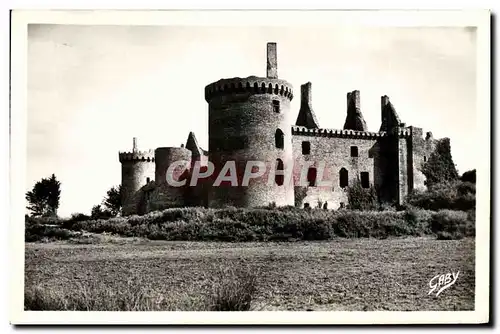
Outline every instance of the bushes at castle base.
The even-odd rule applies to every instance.
[[[460,179],[461,181],[465,182],[476,183],[476,169],[472,169],[474,170],[471,170],[464,172]]]
[[[34,218],[25,216],[25,242],[46,241],[62,240],[66,240],[76,236],[80,234],[80,233],[63,228],[59,224],[58,226],[59,221],[56,221],[52,219],[47,224],[47,219],[43,218]]]
[[[438,239],[448,240],[451,239],[461,239],[464,237],[475,236],[475,223],[468,218],[470,218],[467,212],[448,210],[441,210],[441,211],[434,213],[431,220],[431,231],[436,234]]]
[[[368,188],[363,188],[361,184],[360,180],[356,180],[352,185],[347,188],[348,205],[348,209],[355,210],[376,210],[378,206],[378,197],[375,188],[372,186]]]
[[[428,210],[439,210],[443,209],[467,211],[474,209],[476,204],[475,193],[476,191],[475,184],[469,182],[455,181],[456,182],[440,183],[436,184],[428,189],[427,191],[415,191],[407,197],[407,204],[416,207]]]
[[[422,233],[422,235],[432,234],[433,233],[430,227],[430,223],[434,212],[433,211],[420,209],[413,207],[409,207],[404,213],[404,219],[408,224],[408,225]]]
[[[405,212],[385,211],[386,212],[368,211],[364,212],[360,211],[341,211],[338,215],[336,220],[332,227],[335,235],[340,237],[353,238],[387,238],[393,236],[418,236],[423,235],[425,230],[421,226],[410,224],[405,218]]]
[[[75,222],[72,227],[73,230],[83,230],[95,233],[105,232],[128,237],[141,237],[158,240],[211,241],[282,241],[305,240],[328,240],[336,237],[347,238],[379,238],[432,235],[442,238],[454,238],[474,235],[474,211],[458,212],[447,210],[437,212],[415,208],[409,208],[405,211],[364,211],[344,210],[334,211],[318,209],[305,210],[292,207],[279,207],[274,209],[258,208],[253,209],[237,208],[212,209],[200,208],[185,208],[169,209],[159,212],[153,212],[143,216],[134,216],[114,218],[106,220],[95,220]]]

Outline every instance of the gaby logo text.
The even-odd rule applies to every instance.
[[[455,274],[454,272],[444,274],[440,274],[433,277],[429,282],[430,290],[428,294],[429,295],[435,291],[437,290],[436,295],[436,297],[442,292],[446,289],[452,286],[456,281],[459,275],[459,271],[458,270]]]

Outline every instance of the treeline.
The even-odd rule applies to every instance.
[[[43,218],[42,221],[51,221],[58,220],[58,209],[60,204],[61,188],[61,182],[56,177],[54,173],[49,177],[36,182],[32,189],[26,193],[25,197],[28,203],[27,208],[31,217]],[[106,195],[100,204],[95,205],[91,210],[89,215],[81,213],[76,213],[72,215],[72,219],[80,220],[97,219],[103,219],[115,217],[120,213],[122,205],[121,196],[122,189],[121,185],[110,188],[106,193]]]

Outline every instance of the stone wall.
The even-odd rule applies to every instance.
[[[375,185],[380,183],[382,178],[381,171],[377,163],[380,158],[378,140],[377,138],[353,138],[298,135],[293,135],[292,141],[293,145],[293,151],[296,167],[294,174],[294,184],[299,187],[300,174],[303,169],[299,166],[306,166],[310,163],[317,171],[317,184],[322,179],[328,182],[328,185],[319,185],[307,188],[307,195],[302,202],[306,203],[315,208],[318,202],[328,202],[328,209],[338,209],[343,201],[347,206],[347,199],[346,188],[342,188],[340,184],[340,171],[343,167],[347,171],[349,185],[352,185],[355,180],[360,177],[360,172],[369,172],[369,185]],[[310,142],[310,154],[302,154],[302,142]],[[357,148],[357,157],[351,157],[351,147]],[[324,172],[321,174],[321,165],[322,161],[325,165]]]
[[[163,210],[169,208],[180,207],[185,206],[185,195],[186,187],[172,187],[165,183],[155,184],[154,188],[150,190],[144,192],[144,198],[146,205],[146,212],[158,210]]]

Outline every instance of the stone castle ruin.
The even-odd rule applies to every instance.
[[[276,43],[267,43],[267,76],[222,79],[205,86],[205,99],[208,103],[209,121],[209,146],[207,151],[200,147],[193,132],[189,133],[186,144],[179,147],[159,147],[154,150],[138,151],[135,137],[132,152],[120,152],[119,157],[122,167],[123,215],[140,214],[172,207],[193,206],[218,207],[226,206],[249,207],[276,205],[316,206],[316,203],[328,203],[328,209],[337,209],[347,203],[347,187],[358,180],[363,188],[375,187],[382,201],[401,204],[409,192],[416,188],[424,188],[425,178],[420,169],[434,149],[436,141],[428,131],[424,139],[422,128],[407,126],[400,119],[388,96],[381,96],[381,124],[378,132],[369,132],[360,109],[360,94],[357,90],[347,93],[347,113],[343,129],[329,129],[320,127],[312,106],[311,82],[301,85],[301,106],[295,121],[290,106],[295,91],[290,83],[278,77]],[[283,171],[286,166],[307,165],[307,186],[299,184],[300,173],[293,173],[291,182],[283,182],[283,176],[276,175],[275,182],[269,182],[267,177],[252,179],[247,186],[211,186],[214,178],[206,178],[192,186],[189,181],[195,172],[195,166],[205,168],[210,161],[217,171],[229,161],[235,161],[237,171],[244,171],[247,161],[265,161],[276,171]],[[187,180],[186,185],[181,187],[171,186],[166,180],[169,166],[180,159],[190,162],[177,178]],[[318,186],[320,175],[331,180],[330,186]],[[328,164],[328,168],[323,170],[321,162]]]

